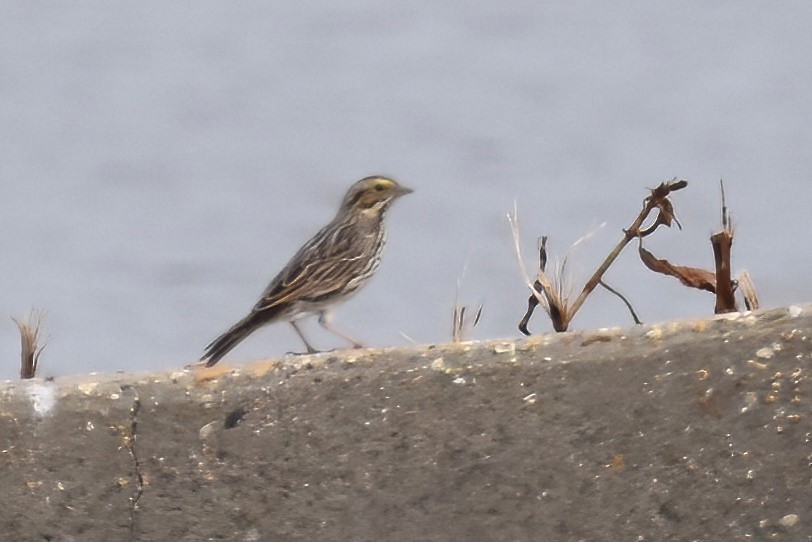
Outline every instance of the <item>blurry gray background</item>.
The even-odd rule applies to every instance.
[[[677,175],[692,184],[673,198],[685,230],[661,230],[647,244],[656,254],[681,264],[713,266],[708,236],[719,226],[719,178],[724,178],[736,228],[733,269],[751,271],[764,307],[810,301],[810,175],[812,171],[812,2],[658,2],[387,2],[340,0],[333,2],[2,2],[0,45],[0,379],[18,376],[19,336],[10,318],[43,307],[48,341],[39,375],[179,367],[197,359],[206,343],[248,311],[268,281],[304,241],[332,217],[347,186],[372,172],[390,174],[416,191],[392,208],[388,249],[375,281],[335,314],[336,325],[373,346],[408,344],[402,333],[421,343],[449,340],[457,279],[461,303],[484,306],[483,319],[470,338],[514,337],[527,302],[505,215],[517,200],[527,265],[534,271],[536,236],[549,234],[551,252],[561,255],[585,232],[597,232],[570,256],[572,279],[579,284],[614,245],[638,211],[647,188]],[[605,278],[628,295],[645,322],[712,315],[713,297],[643,269],[631,245]],[[291,327],[279,324],[259,331],[225,359],[233,363],[302,349]],[[631,324],[618,299],[598,290],[572,324],[577,329]],[[324,349],[342,344],[310,323],[313,342]],[[539,311],[530,329],[549,332],[549,321]]]

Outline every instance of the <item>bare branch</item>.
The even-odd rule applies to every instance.
[[[602,280],[601,279],[600,285],[621,299],[627,307],[631,314],[634,321],[636,325],[642,325],[642,323],[629,300],[618,291],[611,287]]]
[[[624,230],[624,236],[585,285],[581,293],[572,305],[570,312],[574,315],[581,307],[589,295],[601,281],[603,276],[625,247],[633,239],[651,234],[661,225],[670,226],[671,222],[676,220],[673,206],[668,198],[671,192],[683,189],[688,185],[688,181],[674,178],[670,181],[661,183],[658,187],[651,190],[651,194],[645,199],[643,208],[637,217],[628,229]],[[654,209],[659,209],[654,224],[645,230],[640,229],[643,222]]]

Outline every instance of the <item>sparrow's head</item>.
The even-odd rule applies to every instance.
[[[346,194],[341,207],[341,212],[351,212],[378,213],[386,210],[393,201],[402,196],[414,191],[401,185],[391,178],[380,176],[371,176],[360,180],[353,184]]]

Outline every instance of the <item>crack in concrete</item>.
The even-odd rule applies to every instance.
[[[138,504],[143,493],[143,477],[136,448],[138,420],[138,415],[141,405],[140,399],[137,394],[134,398],[130,408],[130,432],[127,444],[128,450],[133,462],[134,491],[130,498],[130,514],[129,523],[131,540],[136,540],[135,531],[136,515],[138,508]]]

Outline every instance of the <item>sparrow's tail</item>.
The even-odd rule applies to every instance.
[[[249,335],[261,326],[263,322],[258,322],[255,315],[251,314],[237,323],[218,337],[207,346],[203,355],[201,361],[207,360],[206,366],[210,367],[214,365],[223,357],[234,348]]]

